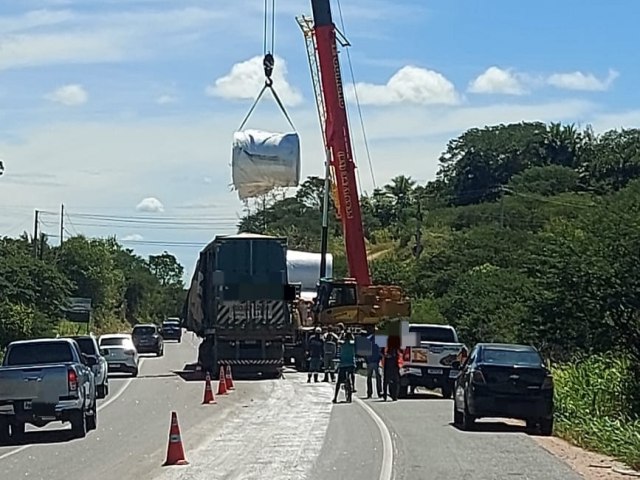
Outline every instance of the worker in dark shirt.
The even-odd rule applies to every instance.
[[[321,335],[323,330],[319,327],[316,327],[314,334],[308,341],[308,352],[310,360],[309,363],[309,369],[307,383],[311,383],[312,374],[316,383],[319,381],[318,376],[323,364],[324,350],[324,341]]]
[[[367,357],[367,398],[371,398],[373,393],[373,376],[375,376],[376,382],[376,391],[378,398],[382,398],[382,380],[380,370],[380,363],[382,356],[380,347],[376,344],[375,335],[371,335],[369,338],[372,344],[372,354]]]
[[[394,402],[397,400],[399,395],[399,390],[401,353],[396,346],[386,347],[383,359],[383,399],[386,401],[388,394]]]

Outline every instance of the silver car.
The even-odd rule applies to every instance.
[[[122,372],[129,373],[134,377],[138,376],[139,366],[139,357],[130,334],[105,334],[100,337],[99,344],[101,352],[107,361],[109,372]]]
[[[91,368],[94,374],[96,387],[96,395],[98,399],[102,399],[106,397],[109,391],[108,374],[108,367],[106,359],[101,355],[97,339],[93,335],[71,336],[70,338],[77,342],[82,353],[87,356],[95,358],[96,362]]]

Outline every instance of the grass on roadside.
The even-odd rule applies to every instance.
[[[556,435],[582,447],[617,458],[633,468],[640,469],[640,419],[633,411],[632,393],[634,388],[640,388],[632,383],[631,361],[627,356],[607,354],[588,357],[566,364],[554,367],[556,403]]]

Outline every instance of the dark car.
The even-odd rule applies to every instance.
[[[135,346],[138,353],[154,353],[158,356],[162,356],[164,351],[163,339],[160,334],[158,326],[154,324],[139,324],[134,327],[132,333],[132,338]]]
[[[181,341],[182,331],[181,326],[179,320],[168,319],[162,323],[161,332],[162,335],[165,340],[176,340],[179,344]]]
[[[465,430],[473,429],[475,420],[482,417],[498,417],[526,420],[528,430],[535,430],[538,426],[542,435],[552,435],[554,404],[553,400],[554,386],[551,372],[545,367],[542,357],[534,347],[521,345],[481,343],[475,346],[462,366],[455,385],[454,408],[454,424]]]

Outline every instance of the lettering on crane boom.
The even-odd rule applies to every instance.
[[[338,100],[341,109],[345,109],[345,103],[341,75],[338,53],[336,44],[334,39],[332,48],[332,52],[334,72],[335,79],[337,88]]]
[[[353,218],[353,207],[351,199],[349,179],[347,169],[347,160],[345,152],[338,152],[338,164],[339,172],[343,194],[344,211],[345,211],[346,218],[351,219]]]

